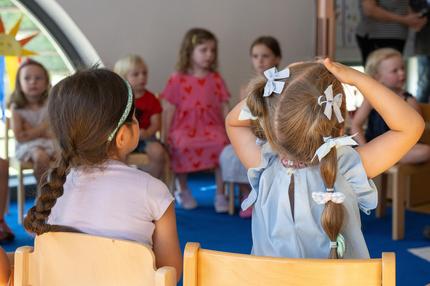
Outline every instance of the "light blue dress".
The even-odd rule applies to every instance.
[[[294,170],[284,167],[278,157],[271,149],[268,143],[262,145],[262,161],[259,167],[248,170],[248,177],[253,190],[248,197],[242,204],[242,209],[246,209],[253,205],[252,223],[253,255],[266,256],[300,258],[327,258],[330,250],[330,242],[320,223],[324,205],[317,204],[312,198],[312,192],[326,191],[318,165]],[[367,214],[377,206],[377,191],[373,182],[368,179],[358,153],[348,145],[337,148],[338,164],[338,170],[334,186],[335,192],[342,192],[345,196],[344,206],[345,212],[344,223],[340,233],[345,237],[346,250],[344,258],[369,258],[369,253],[361,230],[360,209]],[[292,173],[294,176],[294,221],[291,212],[288,191]]]

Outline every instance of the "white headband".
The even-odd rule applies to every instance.
[[[324,113],[329,120],[332,116],[332,115],[333,110],[335,114],[338,122],[340,123],[344,121],[343,117],[342,116],[340,108],[342,104],[342,94],[340,93],[333,97],[333,88],[331,83],[326,89],[323,93],[325,94],[318,97],[318,103],[321,107],[324,102],[326,104],[324,111]],[[324,95],[327,100],[323,101],[323,100]]]
[[[266,77],[267,81],[265,86],[264,89],[263,97],[266,97],[271,95],[272,93],[281,94],[284,87],[285,83],[284,81],[275,81],[278,79],[284,79],[289,77],[290,73],[289,69],[288,67],[283,70],[278,72],[276,68],[277,67],[273,67],[269,69],[264,71],[264,76]]]

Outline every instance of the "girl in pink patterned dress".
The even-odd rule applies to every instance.
[[[175,195],[178,202],[185,209],[194,209],[197,205],[187,185],[187,173],[210,169],[214,169],[216,178],[217,190],[214,203],[216,212],[227,212],[228,204],[223,192],[223,185],[218,160],[220,153],[228,142],[224,124],[224,119],[228,109],[229,93],[222,78],[217,71],[217,40],[212,33],[203,29],[195,28],[188,31],[183,40],[177,65],[177,72],[172,74],[161,96],[164,101],[165,118],[163,119],[165,134],[172,158],[172,167],[178,179],[178,189]]]

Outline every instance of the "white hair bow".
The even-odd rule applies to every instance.
[[[329,201],[331,201],[337,204],[339,204],[343,203],[345,199],[345,195],[343,193],[339,192],[328,191],[326,192],[312,192],[312,197],[314,201],[318,204],[324,204],[328,202]]]
[[[259,119],[255,116],[253,116],[247,104],[245,102],[245,104],[242,108],[239,115],[239,120],[254,120]]]
[[[330,137],[323,137],[324,142],[316,151],[314,156],[312,160],[317,156],[319,160],[319,161],[327,155],[333,147],[346,146],[351,146],[358,145],[357,142],[351,138],[355,136],[358,134],[353,134],[355,135],[347,136],[343,136],[334,138]]]
[[[333,110],[335,114],[338,122],[340,123],[344,121],[343,117],[342,116],[340,108],[342,103],[342,94],[340,93],[333,97],[333,88],[331,83],[326,89],[323,93],[325,94],[318,97],[318,103],[321,107],[323,103],[326,103],[325,110],[324,108],[324,113],[328,119],[331,119]],[[324,101],[322,100],[324,95],[325,96],[326,100]]]
[[[290,73],[289,69],[288,67],[283,70],[278,72],[275,66],[263,72],[265,77],[266,77],[267,81],[264,90],[263,97],[265,97],[270,96],[273,92],[277,94],[283,93],[282,92],[283,88],[285,84],[285,82],[281,81],[275,81],[278,79],[284,79],[289,77]]]

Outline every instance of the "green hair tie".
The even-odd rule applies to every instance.
[[[337,239],[336,237],[337,247],[337,251],[338,257],[343,258],[346,250],[345,238],[344,237],[342,234],[338,234]]]
[[[133,94],[132,89],[130,85],[127,81],[125,81],[128,91],[128,98],[127,102],[126,107],[116,127],[110,134],[108,137],[108,142],[111,142],[119,128],[123,125],[129,114],[132,106],[133,100]]]
[[[336,248],[337,254],[339,258],[343,258],[344,254],[346,250],[345,240],[343,236],[344,235],[338,234],[336,241],[330,241],[330,248]]]

